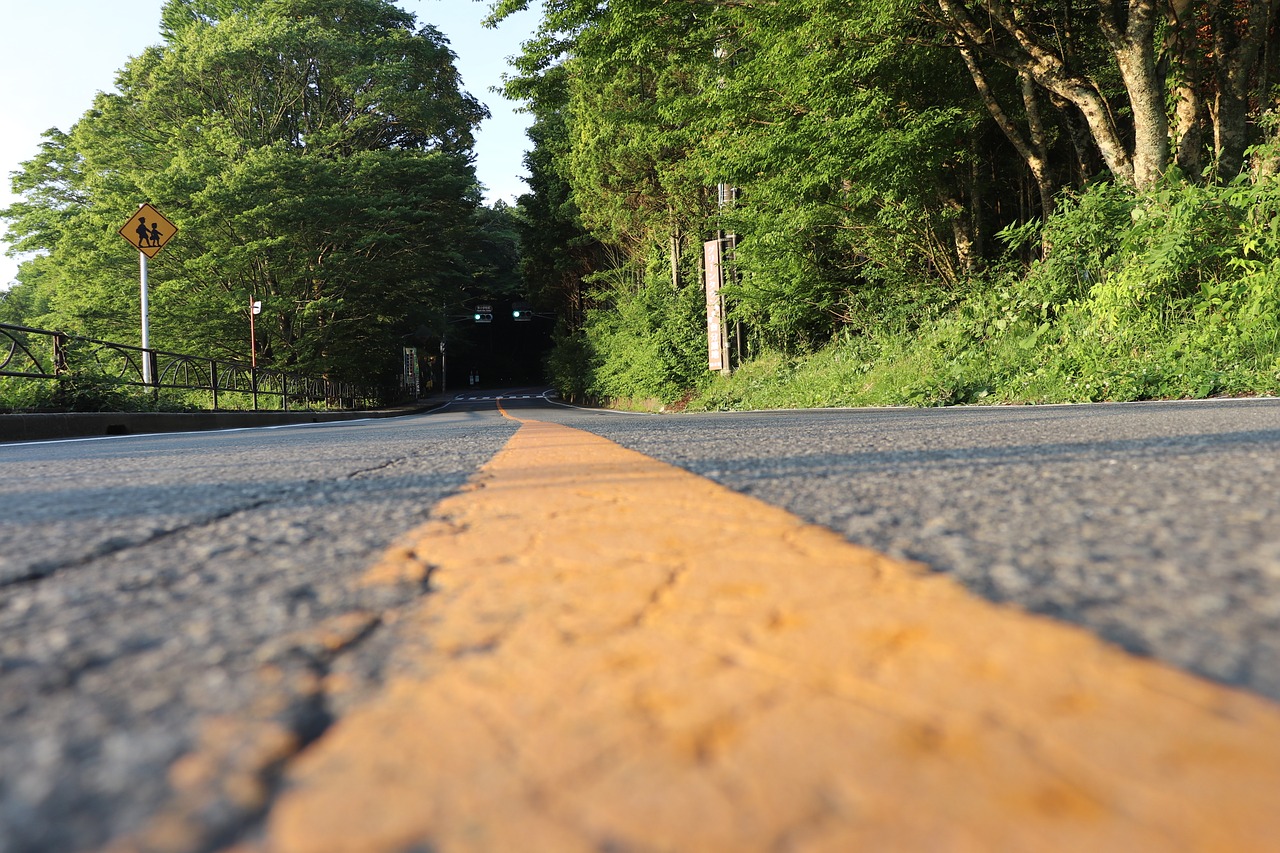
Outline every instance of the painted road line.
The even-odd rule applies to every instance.
[[[853,545],[792,515],[579,430],[528,420],[466,491],[439,504],[432,520],[366,574],[368,584],[429,580],[435,592],[397,626],[408,639],[397,677],[290,762],[259,841],[237,849],[277,853],[324,851],[867,850],[1274,851],[1280,834],[1280,706],[1123,653],[1079,629],[977,599],[947,578]]]

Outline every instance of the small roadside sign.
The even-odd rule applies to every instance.
[[[143,204],[118,232],[147,258],[153,258],[177,232],[178,228],[155,209],[151,204]]]

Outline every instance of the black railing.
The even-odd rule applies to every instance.
[[[349,383],[266,368],[256,368],[244,362],[211,359],[133,346],[16,325],[0,324],[0,377],[63,382],[76,379],[92,379],[116,386],[148,389],[158,395],[161,389],[207,393],[213,410],[249,407],[258,411],[261,398],[279,402],[279,409],[304,408],[321,405],[329,409],[364,409],[379,405],[380,393]]]

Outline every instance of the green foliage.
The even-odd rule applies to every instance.
[[[1190,393],[1249,384],[1251,358],[1265,359],[1276,299],[1264,176],[1276,171],[1275,127],[1243,93],[1266,85],[1262,6],[1192,10],[1175,22],[1134,12],[1125,23],[1118,4],[919,3],[914,0],[709,3],[699,0],[559,0],[544,5],[543,25],[518,59],[508,93],[528,101],[535,116],[532,195],[522,200],[526,274],[565,314],[555,373],[577,389],[613,396],[642,396],[680,376],[702,384],[706,371],[659,364],[649,344],[678,307],[647,294],[657,283],[589,289],[605,273],[626,279],[670,247],[680,274],[675,290],[696,289],[698,270],[679,260],[719,233],[737,237],[724,294],[730,319],[788,377],[809,376],[805,355],[853,349],[860,373],[813,395],[780,378],[802,398],[924,404],[1009,398],[1084,399]],[[1165,109],[1181,101],[1178,162],[1199,174],[1212,138],[1221,162],[1192,178],[1209,182],[1251,156],[1253,182],[1206,189],[1171,175]],[[527,0],[494,2],[494,22],[531,5]],[[1214,111],[1192,101],[1217,97]]]
[[[547,364],[552,377],[561,392],[574,398],[604,400],[653,398],[665,404],[679,399],[705,372],[706,355],[704,302],[701,291],[693,287],[674,290],[659,257],[645,272],[633,269],[603,273],[595,278],[594,308],[587,311],[583,328],[576,331],[560,330]]]
[[[475,213],[475,237],[471,254],[464,262],[473,279],[468,288],[487,297],[519,298],[525,294],[521,272],[520,238],[523,221],[519,210],[500,200],[491,207],[481,207]]]
[[[664,301],[589,292],[583,283],[602,271],[622,271],[650,264],[674,239],[683,256],[697,254],[704,236],[717,229],[739,235],[732,277],[725,290],[732,321],[744,323],[756,345],[796,352],[812,351],[885,306],[918,303],[920,268],[932,265],[954,281],[959,266],[949,243],[954,174],[977,113],[954,56],[927,43],[910,24],[910,7],[881,4],[866,10],[831,0],[755,5],[627,0],[603,4],[571,1],[548,6],[540,34],[528,43],[507,92],[528,99],[537,118],[530,164],[534,193],[521,201],[529,226],[524,239],[526,276],[545,292],[555,292],[569,322],[562,354],[596,352],[611,341],[631,347],[668,321],[660,315],[643,320],[635,312],[672,310]],[[598,386],[615,390],[645,359],[629,349],[617,358],[583,364],[571,374],[602,370]],[[595,349],[568,344],[590,311]],[[716,184],[738,188],[732,205],[717,204]],[[684,263],[684,287],[701,282],[696,265]],[[497,20],[526,5],[515,0],[497,5]],[[600,311],[624,314],[606,323]]]
[[[154,399],[145,389],[129,388],[104,377],[78,377],[57,384],[29,385],[10,398],[11,391],[6,388],[6,397],[13,400],[10,404],[14,409],[27,410],[50,410],[76,412],[110,412],[153,411],[157,409]]]
[[[585,333],[596,364],[590,389],[591,395],[604,399],[627,397],[653,397],[667,403],[676,399],[695,381],[705,349],[699,293],[691,289],[675,292],[660,281],[637,291],[616,292],[611,310],[597,309],[589,313]]]
[[[707,109],[722,120],[702,153],[710,173],[739,187],[741,198],[727,218],[727,227],[743,236],[743,263],[769,288],[786,294],[806,285],[830,288],[827,297],[814,300],[823,306],[836,291],[859,289],[867,281],[899,283],[917,278],[920,267],[928,263],[953,275],[956,262],[941,235],[948,229],[954,165],[965,156],[958,143],[966,137],[975,115],[953,57],[916,37],[907,18],[891,14],[884,7],[855,9],[829,0],[806,0],[772,7],[767,14],[740,6],[726,11],[722,23],[731,54],[715,71],[721,83],[706,90]]]
[[[4,300],[5,319],[128,343],[137,340],[138,260],[115,232],[142,201],[150,201],[179,227],[179,234],[150,264],[153,347],[216,357],[247,357],[249,300],[264,302],[257,326],[259,359],[265,365],[374,383],[396,368],[404,336],[436,317],[440,304],[476,282],[471,265],[492,242],[470,161],[473,128],[487,113],[460,88],[444,36],[386,0],[168,0],[163,11],[163,42],[130,61],[117,78],[117,92],[102,94],[69,133],[50,131],[39,155],[13,181],[23,200],[3,212],[15,250],[43,254],[22,264],[18,288]],[[486,287],[512,271],[509,250],[505,268],[475,271]]]
[[[1069,402],[1205,397],[1222,394],[1280,394],[1280,180],[1270,178],[1254,183],[1240,181],[1228,186],[1199,186],[1172,179],[1144,194],[1102,183],[1066,199],[1041,232],[1008,236],[1051,244],[1049,256],[1026,269],[1013,262],[970,284],[950,309],[910,329],[891,322],[839,340],[811,357],[793,360],[767,354],[728,379],[709,380],[691,407],[709,409],[793,405],[943,405],[959,403]]]
[[[571,402],[581,403],[590,401],[593,379],[592,349],[584,329],[571,329],[561,322],[554,335],[552,347],[546,358],[546,372],[562,396]]]
[[[0,383],[0,412],[119,412],[188,411],[207,410],[212,407],[185,400],[187,393],[167,391],[159,395],[153,390],[126,384],[114,376],[88,371],[55,380],[16,378],[11,377]]]

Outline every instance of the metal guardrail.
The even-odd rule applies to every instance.
[[[41,380],[61,380],[91,376],[121,386],[147,388],[158,393],[160,389],[210,392],[213,411],[224,410],[219,397],[229,394],[246,395],[256,412],[261,397],[279,399],[281,410],[321,403],[328,409],[359,409],[376,407],[379,395],[355,384],[265,368],[256,368],[243,362],[218,360],[127,345],[18,325],[0,324],[0,376]]]

